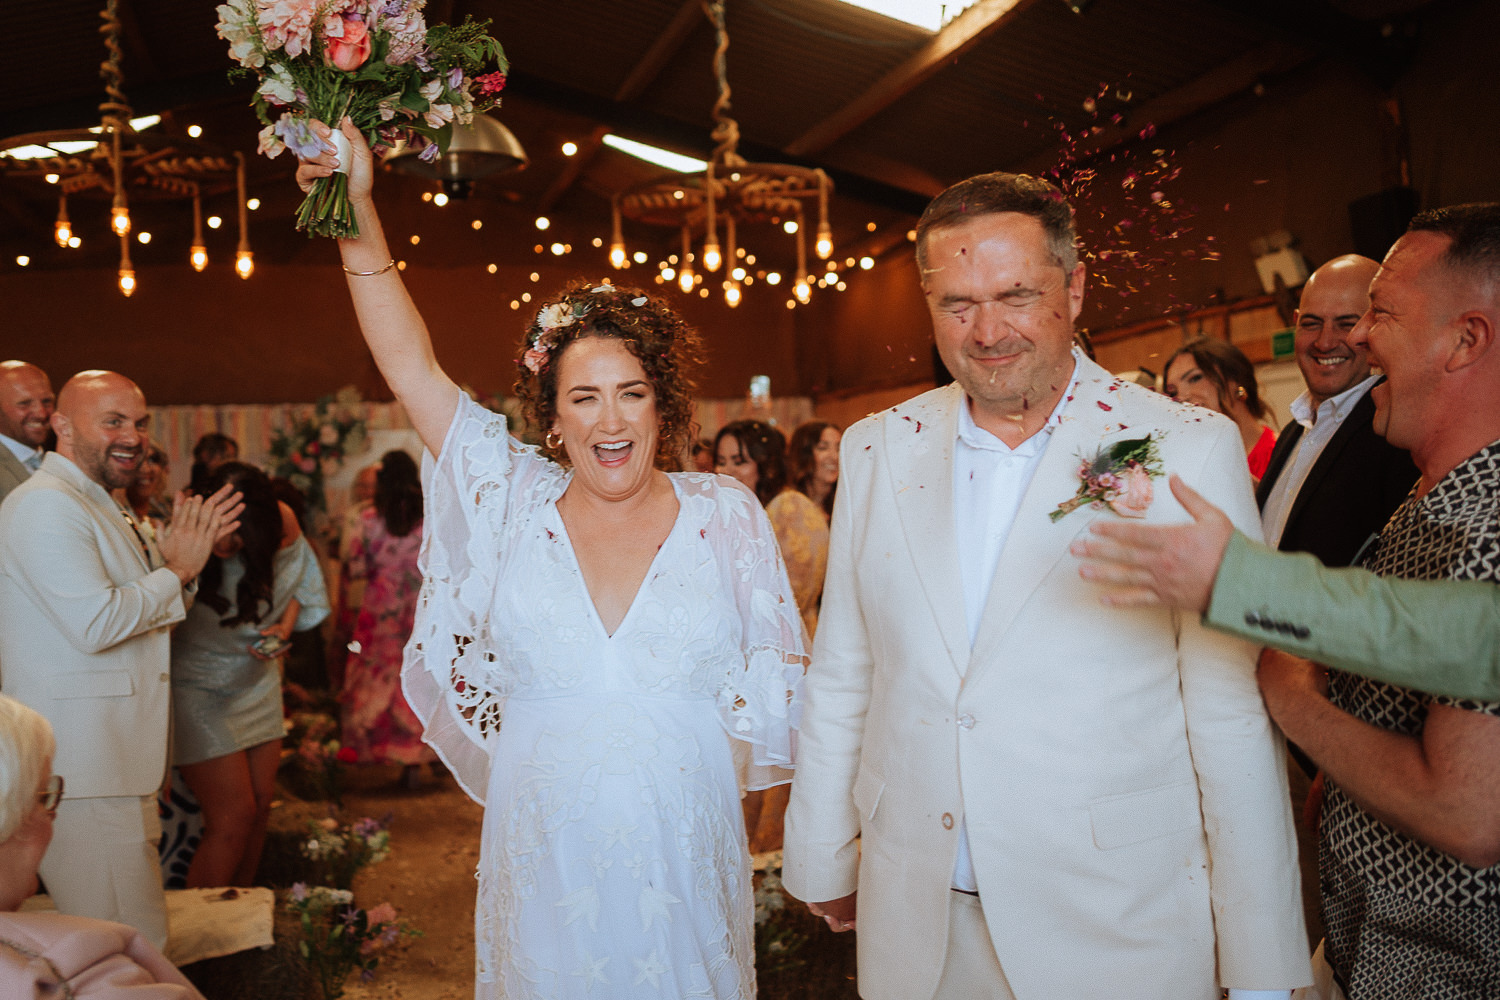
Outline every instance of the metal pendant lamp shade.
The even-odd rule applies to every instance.
[[[420,159],[419,152],[403,144],[394,149],[385,159],[392,168],[414,175],[439,180],[449,197],[462,198],[469,194],[474,181],[481,178],[526,168],[529,158],[515,135],[499,121],[486,115],[477,114],[470,126],[455,126],[448,151],[431,163]]]

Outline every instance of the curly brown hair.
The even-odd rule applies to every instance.
[[[661,299],[636,288],[579,281],[543,305],[527,330],[514,390],[531,425],[544,433],[553,426],[557,416],[557,368],[562,354],[571,343],[587,337],[618,338],[642,366],[656,396],[658,431],[655,465],[668,471],[679,467],[681,454],[694,432],[694,394],[696,387],[688,372],[703,361],[700,336]],[[562,446],[553,447],[544,441],[541,453],[562,465],[568,462]]]

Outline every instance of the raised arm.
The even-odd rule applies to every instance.
[[[456,410],[458,388],[435,359],[428,330],[405,288],[390,251],[372,200],[373,160],[364,138],[347,118],[340,127],[351,148],[348,191],[360,237],[339,240],[344,269],[363,336],[385,380],[400,401],[428,450],[437,455]],[[315,179],[330,176],[339,162],[336,153],[329,152],[301,163],[297,172],[298,184],[307,192]],[[326,138],[332,131],[320,123],[314,124]]]

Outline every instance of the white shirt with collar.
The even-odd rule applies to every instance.
[[[0,434],[0,442],[14,455],[17,460],[27,467],[30,471],[35,472],[39,466],[44,455],[43,449],[31,447],[4,434]]]
[[[1028,487],[1068,401],[1074,397],[1079,371],[1075,360],[1068,384],[1042,428],[1013,449],[974,421],[967,395],[959,409],[953,464],[954,486],[954,521],[970,643],[975,642],[1000,556]],[[964,819],[960,825],[957,854],[952,886],[970,893],[978,888]]]
[[[1304,429],[1285,462],[1266,500],[1261,517],[1267,544],[1273,548],[1278,546],[1294,503],[1311,470],[1325,448],[1360,400],[1379,381],[1380,375],[1373,375],[1341,393],[1325,400],[1314,410],[1309,392],[1305,391],[1290,404],[1291,415]]]

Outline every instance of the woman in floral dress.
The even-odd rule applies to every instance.
[[[422,500],[420,479],[415,463],[405,451],[393,450],[383,455],[377,471],[374,504],[363,512],[350,539],[341,594],[350,592],[353,581],[364,581],[363,601],[357,610],[341,689],[343,745],[353,750],[359,763],[395,763],[406,765],[406,783],[414,785],[418,767],[434,759],[432,751],[422,743],[422,726],[403,697],[400,684],[401,655],[412,630],[421,579],[417,561],[422,537]]]

